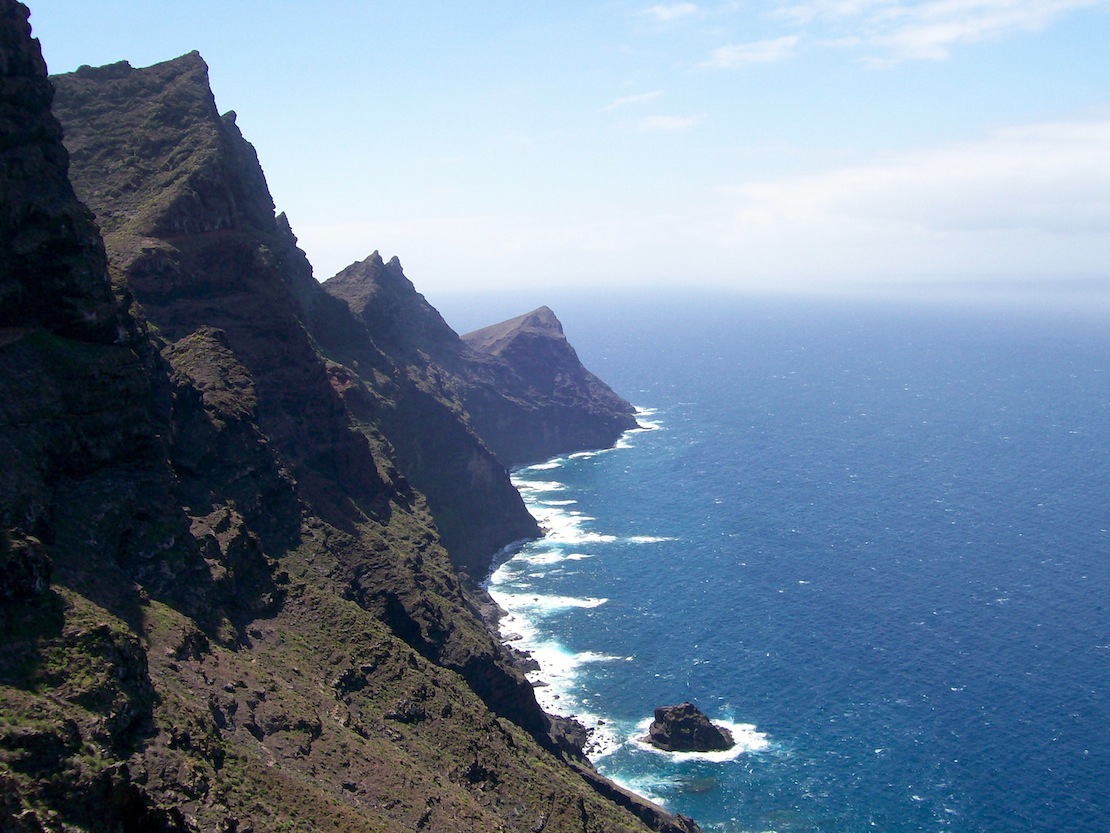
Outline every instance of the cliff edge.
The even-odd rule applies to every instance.
[[[458,401],[476,433],[507,468],[569,453],[611,446],[624,431],[637,427],[633,407],[583,366],[553,312],[547,307],[460,337],[407,279],[397,258],[384,262],[377,251],[363,261],[351,265],[324,283],[325,291],[345,301],[373,332],[383,334],[379,343],[415,379]]]
[[[416,387],[348,309],[320,291],[284,217],[276,216],[256,156],[229,116],[216,114],[203,62],[195,53],[145,71],[121,64],[56,78],[71,167],[50,110],[51,88],[22,3],[0,0],[0,35],[4,131],[0,224],[4,234],[0,360],[0,714],[0,829],[14,833],[72,830],[241,831],[692,830],[690,823],[617,789],[556,743],[524,677],[478,619],[444,547],[430,502],[408,477],[391,438],[405,414],[434,414],[412,430],[449,422],[446,401]],[[312,330],[331,320],[346,335],[347,363],[327,353]],[[104,244],[66,183],[67,174],[102,226]],[[463,420],[457,435],[493,460]]]

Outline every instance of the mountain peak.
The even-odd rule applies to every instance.
[[[494,355],[501,355],[512,342],[523,335],[539,336],[565,342],[565,335],[561,323],[553,311],[548,306],[542,306],[532,311],[511,319],[473,331],[462,336],[467,345],[476,350]]]

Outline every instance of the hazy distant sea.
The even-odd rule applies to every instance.
[[[601,772],[701,822],[708,831],[915,831],[1101,833],[1110,830],[1110,328],[1026,317],[874,306],[853,308],[729,302],[679,308],[557,309],[586,364],[642,410],[643,430],[628,433],[614,450],[560,458],[515,472],[516,482],[548,533],[495,572],[489,588],[509,613],[503,631],[540,660],[538,695],[549,711],[576,715],[593,730],[591,753]],[[659,753],[637,743],[655,706],[688,700],[731,727],[741,743],[735,753],[699,756]]]

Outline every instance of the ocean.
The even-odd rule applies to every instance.
[[[536,692],[547,711],[575,716],[592,731],[588,752],[602,773],[715,831],[1082,832],[1110,831],[1110,329],[1093,320],[910,306],[731,302],[555,308],[586,365],[639,408],[643,429],[629,432],[610,450],[569,455],[517,470],[513,479],[547,533],[499,566],[487,586],[506,612],[501,634],[537,659]],[[655,707],[688,700],[731,729],[740,743],[728,753],[673,755],[640,743]]]

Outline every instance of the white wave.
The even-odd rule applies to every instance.
[[[617,656],[604,654],[588,651],[584,651],[577,655],[580,662],[584,663],[618,661],[632,661],[633,658],[629,656]]]
[[[578,608],[587,609],[597,607],[608,602],[606,598],[579,597],[507,592],[492,584],[488,592],[500,606],[511,614],[526,611],[532,615],[543,616],[562,610]]]
[[[575,531],[565,530],[558,535],[555,539],[566,544],[601,543],[610,543],[617,540],[617,536],[591,532]]]
[[[678,538],[667,536],[657,536],[640,535],[629,537],[627,540],[632,543],[643,544],[657,543],[675,541],[679,540]]]
[[[542,543],[548,545],[575,545],[585,543],[609,543],[617,540],[616,536],[583,529],[584,525],[594,520],[591,516],[557,507],[544,507],[532,506],[533,514],[546,535]]]
[[[522,562],[533,565],[547,565],[559,563],[568,557],[560,550],[556,549],[548,549],[550,550],[530,551],[516,556],[515,561]]]
[[[652,802],[665,809],[669,809],[666,800],[659,794],[658,790],[667,785],[666,780],[652,775],[639,775],[631,778],[611,773],[603,773],[606,777],[623,788]]]
[[[587,728],[587,741],[582,750],[590,760],[595,762],[599,759],[616,752],[623,744],[623,739],[615,726],[594,713],[578,713],[574,717]]]
[[[573,505],[578,503],[578,501],[573,499],[566,499],[564,500],[539,500],[537,503],[544,506],[557,507]]]
[[[574,692],[582,664],[593,662],[629,660],[632,658],[591,656],[588,651],[578,655],[568,651],[557,643],[549,642],[534,646],[529,652],[541,667],[540,671],[530,672],[527,676],[534,685],[537,700],[543,711],[576,719],[587,731],[587,739],[583,750],[587,757],[595,761],[620,749],[625,744],[625,737],[617,725],[588,710],[583,710]]]
[[[629,740],[636,748],[667,757],[676,762],[699,760],[713,762],[724,762],[737,759],[741,754],[765,751],[771,744],[766,734],[758,731],[754,724],[736,723],[723,720],[713,720],[713,724],[730,731],[735,745],[728,750],[707,752],[673,752],[659,749],[644,740],[653,719],[649,717],[637,723],[636,732]]]
[[[632,429],[625,433],[641,433],[646,431],[659,430],[663,427],[661,422],[652,418],[658,413],[658,409],[654,408],[646,408],[637,406],[635,410],[635,418],[640,427]]]
[[[574,460],[589,459],[600,455],[606,453],[612,449],[604,448],[578,452],[568,455],[567,460]]]
[[[515,478],[511,478],[513,485],[519,490],[533,492],[542,492],[561,491],[566,488],[564,484],[558,481],[534,481]]]
[[[512,642],[514,648],[529,654],[539,666],[539,670],[529,670],[525,675],[533,685],[538,703],[547,712],[576,718],[588,728],[598,728],[606,723],[596,715],[579,711],[579,703],[574,693],[582,665],[590,663],[621,661],[630,661],[631,657],[610,656],[591,652],[572,652],[556,640],[539,639],[535,627],[523,618],[502,622],[502,638]],[[618,747],[623,740],[603,743],[604,737],[599,736],[596,743],[608,749],[615,743]],[[521,632],[514,632],[513,627]]]
[[[543,471],[557,469],[561,467],[563,463],[563,458],[555,458],[555,459],[542,463],[535,464],[528,466],[520,471]]]

